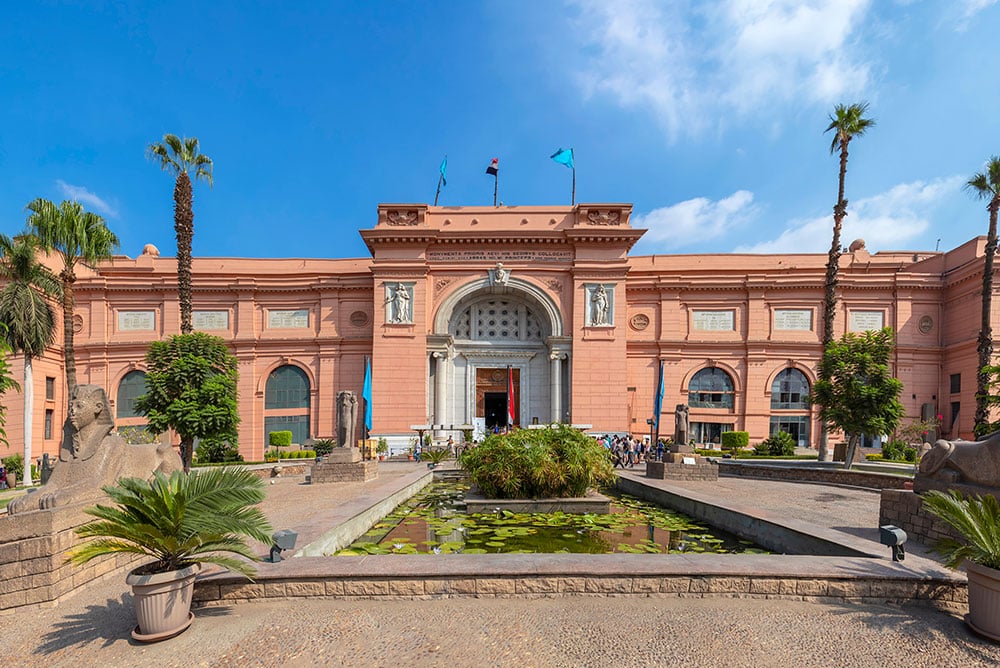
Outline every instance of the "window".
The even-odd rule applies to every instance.
[[[956,427],[958,423],[959,416],[960,410],[960,402],[951,402],[951,417],[949,429],[953,436],[958,434],[956,432]]]
[[[136,399],[146,393],[146,372],[136,370],[130,372],[123,377],[118,387],[116,405],[116,415],[118,419],[126,418],[141,417],[134,407]]]
[[[720,423],[692,422],[690,425],[690,438],[696,442],[694,443],[705,444],[711,443],[716,444],[721,444],[721,433],[731,431],[733,431],[733,424],[729,423]]]
[[[961,392],[961,373],[957,374],[950,374],[950,393],[955,394]]]
[[[46,377],[45,382],[45,398],[50,401],[55,399],[55,377]]]
[[[689,403],[690,407],[716,408],[732,410],[734,406],[734,387],[731,377],[724,371],[717,368],[707,368],[699,371],[693,376],[689,384]]]
[[[770,427],[769,432],[772,436],[778,432],[783,431],[791,435],[796,443],[797,447],[809,447],[810,429],[810,418],[807,416],[797,416],[790,415],[786,416],[772,416],[770,419]]]
[[[301,444],[310,437],[310,410],[311,402],[309,378],[303,370],[295,366],[287,365],[276,368],[270,375],[265,386],[265,445],[272,431],[291,431],[293,435],[292,442]]]
[[[789,368],[780,372],[775,379],[771,388],[771,409],[809,409],[809,382],[803,373],[797,369]]]
[[[48,440],[52,439],[54,412],[52,409],[46,409],[44,419],[44,439]]]

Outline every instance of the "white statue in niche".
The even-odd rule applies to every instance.
[[[407,323],[411,322],[410,309],[410,294],[405,284],[399,281],[394,288],[387,287],[387,292],[386,303],[390,307],[387,311],[387,322],[394,323]]]
[[[592,293],[591,300],[591,326],[603,326],[609,324],[608,316],[609,312],[609,297],[603,284],[598,286]]]

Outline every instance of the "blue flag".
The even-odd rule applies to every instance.
[[[362,395],[364,402],[364,422],[366,430],[370,432],[372,428],[372,383],[370,361],[366,355],[365,360],[365,370]]]
[[[659,434],[660,422],[664,392],[664,363],[660,360],[656,395],[654,405],[654,410],[655,430],[657,435]]]
[[[573,149],[565,149],[559,148],[554,154],[549,157],[556,162],[562,164],[572,169],[575,169]]]
[[[442,161],[440,165],[439,171],[441,176],[441,181],[442,185],[447,185],[447,179],[446,175],[447,165],[447,156]]]

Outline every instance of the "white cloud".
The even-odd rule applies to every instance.
[[[748,115],[763,109],[772,109],[776,102],[801,100],[810,103],[826,103],[863,92],[870,82],[870,65],[852,55],[851,35],[864,20],[871,0],[723,0],[664,3],[647,0],[570,0],[579,8],[578,29],[585,42],[584,68],[577,73],[587,95],[593,98],[607,94],[622,107],[649,108],[671,140],[683,135],[696,135],[720,123],[733,111]]]
[[[746,223],[757,215],[757,209],[753,204],[753,195],[750,191],[740,190],[721,200],[713,201],[706,198],[696,198],[653,210],[646,214],[637,214],[632,217],[632,227],[649,229],[643,238],[643,242],[655,244],[657,249],[676,248],[692,245],[723,236],[732,229]]]
[[[844,222],[841,236],[842,246],[848,246],[856,237],[865,239],[867,248],[872,252],[879,250],[899,250],[926,231],[930,224],[930,214],[943,199],[960,191],[965,179],[959,175],[927,182],[919,181],[895,186],[887,191],[868,198],[861,199],[848,207],[848,215]],[[812,253],[829,251],[832,231],[832,208],[829,215],[791,221],[778,238],[749,246],[738,247],[734,252],[749,253]]]
[[[957,5],[961,15],[957,17],[957,23],[956,30],[961,32],[967,29],[972,19],[980,12],[996,4],[998,0],[965,0]]]
[[[101,214],[113,218],[118,217],[118,210],[111,204],[83,186],[76,186],[57,179],[56,184],[63,196],[81,203]]]

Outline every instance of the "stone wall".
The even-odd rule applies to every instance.
[[[879,525],[889,524],[897,526],[906,532],[909,540],[914,540],[931,547],[942,538],[962,539],[951,527],[924,510],[922,496],[910,490],[885,490],[881,491]]]
[[[82,541],[74,533],[75,528],[95,518],[81,512],[90,503],[51,510],[37,511],[0,518],[0,610],[56,601],[88,582],[112,572],[126,570],[142,558],[132,555],[120,555],[98,558],[83,566],[75,566],[66,561],[68,551]]]
[[[720,459],[719,466],[721,475],[805,482],[813,482],[825,484],[834,484],[875,489],[903,489],[912,479],[908,477],[889,474],[831,468],[796,467],[792,466],[771,466],[755,464],[741,464]]]
[[[646,477],[657,479],[694,481],[717,481],[719,471],[718,466],[704,461],[700,461],[694,465],[678,463],[660,462],[646,462]]]
[[[312,466],[310,477],[311,483],[354,482],[362,482],[378,478],[378,460],[372,460],[350,463],[324,462],[318,463]]]

